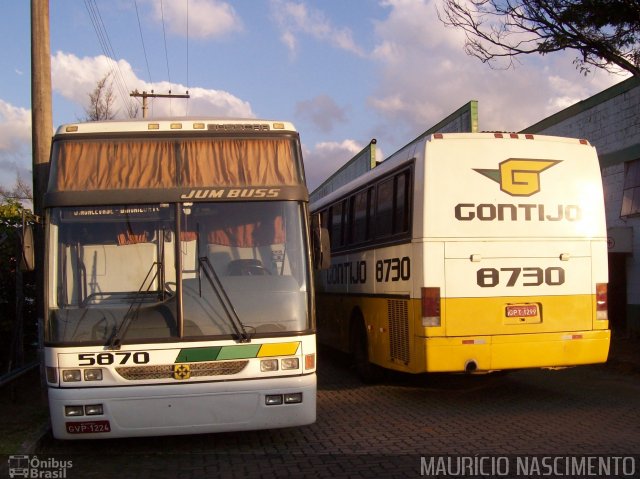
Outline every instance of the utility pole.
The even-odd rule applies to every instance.
[[[31,0],[31,98],[32,120],[32,160],[33,182],[33,199],[34,213],[39,217],[43,216],[43,198],[47,187],[50,149],[53,130],[51,90],[51,69],[50,46],[49,13],[49,0]]]
[[[147,117],[148,109],[148,105],[147,98],[191,98],[187,91],[187,93],[182,95],[178,94],[156,94],[153,90],[149,93],[145,92],[147,91],[140,92],[137,89],[130,94],[131,97],[140,97],[143,99],[142,110],[142,115],[143,119]]]
[[[36,219],[43,218],[43,202],[48,180],[49,168],[49,156],[53,131],[51,81],[50,35],[49,22],[49,0],[31,0],[31,99],[32,121],[32,164],[33,186],[33,206]],[[39,333],[38,342],[38,352],[41,363],[41,373],[44,372],[43,362],[44,300],[44,228],[36,224],[34,230],[35,277],[36,283],[35,306]],[[44,374],[41,374],[41,384],[44,384]]]

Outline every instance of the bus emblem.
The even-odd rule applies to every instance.
[[[495,170],[489,169],[475,169],[473,170],[500,184],[500,189],[511,196],[532,196],[540,191],[540,173],[560,162],[560,160],[512,159],[514,158],[503,161],[499,165],[499,169]]]
[[[177,380],[185,380],[190,378],[191,376],[190,366],[187,364],[178,364],[173,366],[173,378]]]

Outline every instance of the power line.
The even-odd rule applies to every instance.
[[[138,9],[137,0],[134,0],[135,9],[136,9],[137,20],[139,28],[142,46],[149,79],[149,83],[153,86],[150,69],[149,67],[148,58],[145,46],[141,24],[139,13]]]
[[[96,4],[90,0],[85,0],[85,4],[104,55],[107,59],[109,68],[123,101],[126,97],[122,93],[127,91],[126,85],[120,75],[118,75],[119,67],[114,63],[115,54],[112,47],[98,8]]]
[[[110,72],[113,77],[115,84],[123,103],[126,107],[129,114],[132,112],[131,101],[127,96],[128,88],[118,64],[115,60],[117,57],[111,43],[98,7],[94,0],[85,0],[85,4],[102,50],[107,60]]]
[[[167,71],[169,86],[169,94],[171,94],[172,87],[170,71],[168,57],[168,53],[166,37],[166,33],[164,15],[163,0],[160,1],[161,11],[162,24],[164,43],[165,56]],[[170,114],[172,114],[172,106],[170,100]]]

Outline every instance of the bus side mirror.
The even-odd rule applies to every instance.
[[[22,256],[20,264],[21,270],[29,272],[35,270],[35,255],[34,234],[32,225],[24,225],[22,235]]]
[[[311,218],[312,239],[313,259],[314,269],[328,269],[331,263],[330,240],[327,228],[322,227],[320,221],[320,215],[315,214]]]

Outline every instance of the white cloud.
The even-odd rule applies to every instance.
[[[319,41],[327,43],[335,47],[364,57],[364,52],[354,41],[351,29],[334,26],[326,16],[319,10],[311,8],[305,4],[284,0],[271,0],[271,9],[272,15],[281,30],[281,40],[294,55],[298,44],[296,34],[308,35]]]
[[[187,24],[189,37],[203,39],[217,38],[226,36],[244,29],[241,19],[229,3],[216,0],[191,0],[187,2],[174,0],[162,2],[154,0],[148,2],[152,8],[154,21],[160,22],[164,21],[168,31],[174,34],[182,36],[187,36]]]
[[[362,150],[364,146],[351,139],[347,139],[340,142],[322,142],[315,145],[312,150],[303,146],[303,153],[308,186],[310,191],[312,191],[356,154]]]
[[[30,151],[31,141],[31,111],[24,108],[14,106],[0,98],[0,185],[10,188],[14,184],[17,176],[26,181],[30,181],[31,155]]]
[[[98,81],[114,67],[116,63],[102,55],[94,57],[80,58],[72,54],[58,52],[52,58],[52,77],[53,89],[67,99],[85,108],[89,101],[89,95],[95,88]],[[254,117],[250,104],[225,91],[193,87],[189,89],[190,99],[160,99],[150,100],[149,117],[159,117],[193,115],[231,117]],[[187,90],[186,86],[164,82],[157,82],[152,85],[138,78],[127,61],[121,60],[116,64],[124,84],[119,88],[114,80],[113,87],[117,100],[114,110],[119,118],[127,118],[127,102],[135,102],[128,96],[132,90],[160,93],[167,93],[171,91],[175,94],[184,94]],[[140,111],[138,116],[142,115],[140,102]]]
[[[120,73],[124,83],[122,92],[118,87],[117,79],[112,77],[113,89],[118,97],[117,109],[121,109],[124,104],[119,93],[126,94],[130,93],[129,89],[135,88],[136,77],[128,63],[123,60],[115,62],[103,55],[80,58],[74,55],[58,51],[52,58],[51,69],[53,90],[69,100],[84,107],[88,105],[90,93],[95,89],[97,82],[110,72],[115,71]],[[130,101],[127,96],[126,101]]]
[[[586,98],[624,79],[601,72],[588,77],[581,76],[572,63],[575,53],[569,51],[545,56],[532,56],[520,58],[520,64],[511,70],[496,70],[464,53],[464,35],[460,30],[445,27],[437,17],[436,0],[383,0],[382,5],[390,9],[386,19],[375,23],[377,43],[372,56],[378,62],[379,74],[377,87],[369,99],[369,105],[383,115],[390,124],[403,123],[407,131],[406,141],[435,124],[471,100],[479,100],[480,130],[519,130],[544,118],[571,104]]]
[[[31,111],[24,108],[14,106],[0,99],[0,151],[9,151],[17,149],[26,142],[31,141]]]

